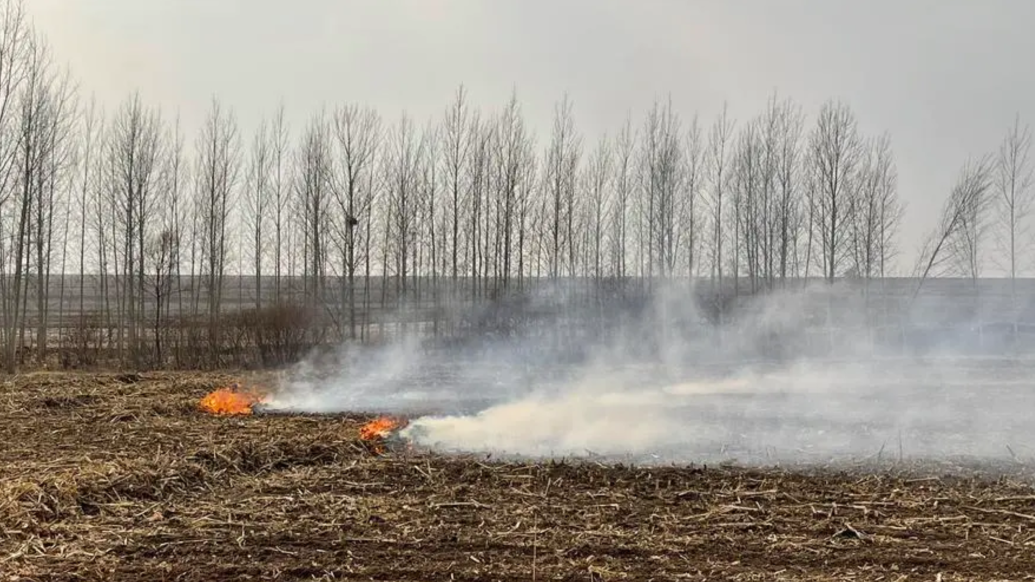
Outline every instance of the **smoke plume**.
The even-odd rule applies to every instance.
[[[990,341],[969,325],[982,319],[980,313],[945,318],[943,305],[921,299],[894,313],[893,324],[874,324],[872,300],[856,288],[823,286],[761,295],[735,310],[736,316],[719,320],[686,289],[668,288],[640,309],[607,315],[599,328],[583,329],[561,316],[531,323],[513,337],[477,340],[453,348],[430,347],[410,334],[381,348],[347,349],[336,368],[305,362],[289,374],[270,408],[312,412],[364,411],[408,415],[413,419],[402,434],[417,445],[446,452],[475,452],[532,457],[613,456],[638,463],[735,461],[743,463],[824,462],[840,459],[967,456],[984,458],[1031,457],[1035,428],[1026,419],[1035,402],[1029,379],[1033,361],[980,349]],[[576,309],[544,293],[523,309],[550,304],[562,315]],[[942,324],[939,333],[925,338],[917,335],[917,320]]]

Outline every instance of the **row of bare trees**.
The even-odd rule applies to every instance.
[[[53,332],[93,323],[124,363],[163,365],[186,346],[207,345],[212,353],[229,340],[223,318],[228,312],[296,303],[331,316],[337,339],[366,337],[375,311],[411,305],[438,313],[529,290],[545,283],[556,289],[575,278],[591,282],[690,279],[742,294],[774,289],[805,278],[882,278],[894,272],[904,208],[898,197],[896,165],[889,135],[864,135],[850,105],[831,99],[811,118],[793,100],[774,94],[758,116],[736,123],[725,109],[711,122],[681,114],[670,101],[657,101],[641,119],[626,118],[616,132],[591,141],[577,129],[575,104],[566,96],[556,105],[551,133],[542,140],[529,127],[516,94],[494,111],[476,109],[462,85],[441,115],[421,123],[406,114],[389,120],[370,107],[350,103],[314,113],[299,127],[290,127],[283,105],[250,132],[242,129],[232,108],[213,99],[206,120],[190,144],[179,123],[134,93],[108,111],[85,97],[28,21],[20,0],[4,0],[0,17],[0,299],[4,369],[14,369],[28,345],[45,354]],[[923,278],[946,273],[977,278],[986,249],[998,249],[1012,278],[1024,271],[1031,241],[1032,173],[1029,130],[1017,119],[998,152],[967,164],[947,201],[943,218],[924,246],[914,274]]]

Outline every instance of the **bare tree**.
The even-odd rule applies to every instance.
[[[781,201],[777,190],[778,186],[777,177],[781,144],[781,125],[783,113],[775,92],[770,98],[764,111],[755,121],[758,127],[759,151],[758,170],[760,179],[755,203],[753,228],[757,231],[756,241],[757,245],[756,264],[759,276],[767,289],[773,289],[779,269],[778,265],[781,229]]]
[[[311,307],[322,306],[324,299],[324,285],[328,255],[328,239],[332,198],[331,185],[331,158],[329,128],[324,114],[318,114],[310,120],[303,134],[295,158],[293,187],[298,206],[304,243],[303,250],[304,259],[303,266],[305,296]]]
[[[448,235],[448,252],[450,259],[450,274],[453,285],[457,285],[458,275],[462,270],[461,257],[462,248],[461,233],[464,213],[468,203],[469,187],[466,181],[467,175],[467,167],[471,159],[472,139],[470,129],[471,115],[465,87],[461,85],[458,89],[451,107],[447,110],[443,124],[443,138],[444,161],[443,176],[448,197],[446,208]]]
[[[22,57],[23,89],[13,96],[18,125],[11,128],[17,147],[12,153],[12,190],[14,200],[11,249],[13,265],[13,276],[10,287],[4,289],[5,313],[7,317],[5,351],[5,368],[12,372],[16,367],[16,350],[24,342],[32,236],[34,210],[41,201],[39,180],[43,173],[47,142],[44,129],[46,100],[49,81],[47,57],[35,34],[30,31],[19,41],[24,42]]]
[[[110,330],[113,320],[113,314],[111,306],[112,274],[112,265],[117,263],[112,256],[111,241],[115,235],[110,192],[115,181],[116,164],[112,158],[111,150],[113,138],[111,134],[111,125],[102,113],[98,122],[100,126],[100,133],[97,145],[99,149],[94,173],[95,177],[93,186],[90,190],[90,211],[89,219],[93,228],[98,275],[98,284],[101,301],[101,323],[104,329]],[[105,339],[106,346],[111,347],[112,340],[110,333]]]
[[[36,206],[37,304],[37,332],[36,345],[41,357],[47,353],[47,333],[50,322],[50,292],[53,270],[55,225],[63,214],[65,223],[61,236],[62,252],[60,276],[60,301],[63,306],[67,242],[68,219],[69,213],[68,194],[73,182],[77,152],[75,136],[75,127],[77,123],[78,101],[77,90],[67,70],[61,75],[56,74],[46,105],[46,127],[47,139],[46,154],[40,188],[43,201]]]
[[[236,200],[241,164],[241,140],[235,115],[231,110],[225,109],[218,99],[213,99],[210,110],[196,141],[196,208],[199,213],[204,282],[207,293],[207,303],[210,326],[210,340],[214,349],[220,342],[220,330],[217,321],[222,305],[226,267],[231,244],[231,229],[230,216]]]
[[[443,211],[440,199],[439,150],[441,143],[441,129],[439,125],[429,121],[423,131],[423,146],[418,164],[417,177],[420,209],[419,214],[421,243],[418,248],[417,272],[422,276],[417,281],[423,281],[426,276],[430,275],[430,282],[432,302],[432,334],[436,337],[439,333],[439,310],[441,297],[439,285],[441,272],[439,263],[442,253],[442,241],[444,234],[442,220]],[[423,288],[421,284],[415,301],[419,307],[425,294]]]
[[[495,298],[502,284],[503,243],[506,194],[503,192],[501,143],[505,129],[502,115],[490,116],[485,126],[486,137],[485,165],[482,184],[483,208],[483,220],[482,231],[484,237],[482,243],[483,270],[482,274],[489,296]]]
[[[16,364],[16,351],[23,328],[23,316],[20,310],[23,298],[24,260],[18,255],[25,254],[25,244],[20,236],[25,228],[20,217],[27,213],[24,188],[19,188],[18,181],[24,179],[24,164],[21,160],[25,130],[23,117],[25,85],[29,77],[27,73],[31,46],[35,42],[34,32],[26,19],[23,2],[11,0],[0,6],[0,226],[1,231],[0,242],[3,246],[3,275],[14,272],[12,281],[6,276],[0,277],[0,297],[2,301],[3,325],[4,369],[13,371]]]
[[[863,278],[884,277],[886,266],[894,252],[891,242],[900,222],[901,208],[897,195],[896,172],[888,135],[884,134],[868,142],[864,148],[858,176],[856,210],[853,217],[852,230],[854,253],[854,269],[857,275]]]
[[[34,38],[35,32],[26,17],[23,0],[5,0],[0,7],[0,133],[5,139],[0,140],[0,208],[9,195],[11,182],[17,174],[15,167],[22,132],[19,126],[20,109],[19,104],[28,77],[31,49],[39,41]]]
[[[334,192],[334,198],[338,207],[339,239],[341,243],[343,271],[342,308],[347,311],[349,322],[349,338],[357,338],[357,326],[355,288],[355,278],[358,260],[367,256],[360,257],[357,251],[356,229],[370,231],[372,197],[370,176],[374,173],[378,146],[381,135],[381,121],[375,110],[352,105],[340,108],[335,114],[334,134],[338,148],[338,160]]]
[[[67,209],[63,202],[72,174],[75,153],[73,136],[77,106],[74,86],[67,72],[63,74],[56,70],[49,47],[38,36],[32,36],[27,54],[29,61],[27,69],[29,77],[25,87],[23,107],[23,173],[22,195],[30,198],[27,207],[31,215],[26,233],[34,255],[31,259],[35,268],[35,299],[36,347],[41,361],[46,353],[49,312],[51,273],[54,252],[55,222]]]
[[[860,163],[862,142],[857,129],[857,122],[850,108],[841,102],[828,101],[822,106],[815,126],[809,138],[809,162],[812,166],[816,186],[812,202],[815,214],[814,226],[820,246],[819,251],[825,278],[831,283],[843,270],[845,265],[851,258],[851,238],[850,227],[855,206],[854,196]]]
[[[150,284],[148,289],[155,303],[154,313],[151,319],[154,347],[154,361],[156,365],[161,366],[165,364],[166,355],[163,342],[163,319],[167,314],[166,310],[169,303],[169,298],[173,291],[173,279],[176,268],[175,263],[179,241],[176,233],[169,229],[164,229],[151,235],[145,248],[144,261]]]
[[[159,174],[161,120],[157,109],[146,110],[138,94],[134,93],[119,109],[112,120],[107,139],[105,196],[110,209],[108,223],[113,232],[111,254],[114,264],[116,291],[119,305],[118,316],[118,335],[121,339],[124,331],[127,335],[127,345],[119,345],[128,351],[131,364],[137,366],[139,355],[139,338],[143,316],[143,296],[145,276],[144,247],[152,226],[154,215]]]
[[[1016,282],[1019,260],[1031,246],[1029,221],[1035,196],[1033,168],[1031,156],[1032,139],[1030,125],[1022,125],[1018,114],[1000,145],[995,162],[994,177],[995,202],[994,210],[997,227],[994,231],[997,255],[1006,257],[1006,270],[1011,281],[1011,298],[1016,299]]]
[[[289,217],[290,195],[288,180],[289,166],[289,130],[286,123],[284,106],[280,103],[273,117],[270,128],[271,164],[271,172],[269,183],[272,208],[272,226],[274,231],[273,250],[274,288],[275,301],[278,305],[282,300],[282,278],[286,252],[285,248],[289,232],[288,221]]]
[[[397,289],[400,296],[405,296],[409,288],[408,276],[413,275],[414,248],[419,230],[418,220],[420,208],[418,203],[417,180],[419,164],[423,146],[423,135],[418,134],[410,117],[404,115],[392,130],[389,149],[386,153],[387,186],[391,209],[391,239],[395,246],[394,263],[396,267]]]
[[[489,146],[492,135],[488,123],[482,121],[479,115],[472,115],[469,128],[472,142],[471,160],[468,166],[470,194],[469,196],[470,208],[468,215],[467,254],[471,280],[472,299],[476,299],[481,291],[482,274],[486,269],[487,262],[482,242],[486,229],[484,225],[487,205],[486,198],[490,156]]]
[[[742,127],[738,135],[731,166],[732,206],[732,215],[728,218],[732,225],[732,239],[734,247],[730,257],[732,274],[734,278],[734,293],[739,293],[740,268],[746,267],[752,293],[758,289],[762,272],[762,240],[767,232],[766,224],[761,223],[760,200],[763,180],[762,155],[763,145],[759,135],[759,124],[751,123]]]
[[[611,222],[608,233],[610,261],[612,266],[611,272],[617,277],[622,278],[627,277],[627,267],[629,236],[629,224],[634,186],[634,170],[635,136],[632,127],[631,118],[627,117],[614,142],[613,177],[613,203],[610,215]]]
[[[80,132],[80,150],[77,159],[79,164],[78,173],[78,182],[77,211],[79,223],[79,230],[77,239],[78,249],[78,264],[79,282],[78,289],[79,301],[78,305],[79,325],[82,326],[86,311],[85,299],[86,289],[87,226],[90,214],[90,199],[95,187],[96,148],[101,137],[100,132],[103,124],[95,98],[91,98],[83,113]]]
[[[499,264],[499,281],[503,289],[507,289],[515,267],[520,263],[514,252],[514,240],[519,238],[522,187],[521,180],[527,177],[524,167],[528,158],[528,153],[531,146],[516,93],[512,93],[510,100],[497,121],[494,139],[493,159],[495,163],[493,189],[495,193],[496,234]]]
[[[581,155],[582,140],[574,125],[573,112],[573,104],[566,94],[555,110],[552,141],[548,151],[544,167],[548,181],[550,242],[548,247],[549,273],[551,278],[558,278],[566,265],[570,271],[574,269],[571,250],[573,246],[573,235],[572,228],[575,210],[576,172]]]
[[[687,277],[691,278],[695,276],[699,266],[700,256],[699,247],[702,242],[700,230],[700,216],[701,206],[699,202],[704,181],[704,145],[699,120],[695,114],[686,133],[684,151],[682,158],[683,168],[682,173],[683,227],[685,229]]]
[[[361,330],[361,337],[365,337],[370,321],[370,312],[372,303],[372,285],[373,261],[376,242],[374,235],[377,230],[378,221],[375,210],[382,197],[384,189],[384,183],[379,172],[375,171],[379,157],[376,153],[370,171],[366,172],[366,179],[361,182],[362,187],[360,191],[359,206],[362,210],[358,217],[361,236],[361,254],[363,263],[364,283],[364,324]],[[377,142],[374,147],[379,152],[381,148],[382,134],[378,123]],[[385,282],[382,281],[382,290]]]
[[[723,281],[724,239],[725,209],[726,195],[729,189],[730,173],[728,169],[732,138],[735,124],[728,116],[728,105],[724,104],[722,112],[713,124],[709,132],[708,146],[706,160],[706,169],[709,197],[709,210],[711,226],[711,250],[712,276],[721,288]]]
[[[518,167],[517,186],[517,195],[518,219],[517,234],[518,238],[517,247],[519,287],[523,287],[526,274],[526,268],[530,263],[527,256],[530,248],[529,239],[530,231],[534,229],[533,218],[539,196],[538,163],[535,147],[534,137],[527,133],[519,151],[519,158],[516,163]]]
[[[641,244],[646,245],[645,266],[644,270],[649,280],[658,272],[663,279],[674,273],[679,257],[683,232],[681,226],[682,210],[685,204],[683,185],[683,172],[682,123],[670,100],[663,107],[656,101],[644,121],[639,151],[638,176],[641,229],[646,231]]]
[[[604,272],[603,263],[605,248],[605,230],[608,225],[608,216],[611,211],[613,171],[614,158],[611,140],[604,134],[590,156],[582,177],[583,181],[583,188],[586,193],[584,197],[588,207],[588,245],[590,271],[596,283],[599,284]]]
[[[958,270],[961,259],[965,265],[969,259],[967,252],[969,247],[968,222],[985,210],[990,200],[990,191],[993,185],[993,167],[989,156],[973,160],[969,160],[960,171],[955,184],[943,208],[938,227],[926,237],[918,255],[918,260],[913,270],[913,276],[918,279],[913,298],[917,296],[923,284],[928,277],[943,274],[951,269]]]
[[[192,199],[187,194],[186,188],[190,174],[187,159],[184,152],[184,139],[178,114],[169,132],[162,162],[160,216],[159,235],[151,235],[151,249],[152,289],[155,293],[156,312],[154,321],[161,322],[172,314],[172,300],[175,295],[178,314],[184,314],[183,253],[182,249],[187,222],[194,210],[191,206]],[[167,349],[159,335],[164,332],[172,336],[172,331],[155,329],[155,354],[158,362],[164,362]],[[178,360],[184,353],[178,349],[175,355]]]
[[[886,158],[882,158],[878,165],[879,171],[878,194],[880,219],[878,224],[880,229],[879,247],[877,254],[880,262],[879,267],[879,275],[882,279],[887,277],[889,273],[889,266],[899,253],[899,249],[896,243],[906,207],[898,195],[898,180],[897,170],[894,160],[889,154]]]
[[[799,238],[805,225],[803,208],[802,163],[804,116],[799,107],[789,100],[785,100],[777,107],[778,125],[777,129],[776,180],[778,189],[779,269],[779,278],[785,282],[792,270],[794,277],[798,275],[797,251],[800,246]]]
[[[267,122],[262,120],[252,139],[244,198],[247,211],[248,228],[251,234],[252,262],[255,292],[255,305],[257,310],[262,307],[262,281],[264,258],[267,244],[264,239],[265,227],[269,219],[268,214],[272,204],[272,194],[270,186],[270,178],[273,159]]]
[[[988,211],[993,201],[990,190],[994,179],[992,161],[988,158],[982,158],[980,167],[983,179],[989,183],[983,185],[982,194],[968,197],[966,206],[960,209],[959,220],[952,236],[946,242],[952,258],[952,266],[955,273],[960,276],[971,279],[975,287],[982,269],[981,252],[989,223]]]

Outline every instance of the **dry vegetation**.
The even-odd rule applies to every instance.
[[[359,442],[358,429],[366,418],[262,415],[232,418],[206,416],[195,408],[198,398],[232,379],[226,375],[98,375],[38,374],[11,378],[0,392],[0,580],[139,580],[324,579],[405,580],[611,580],[630,579],[835,580],[858,579],[916,580],[1020,579],[1034,571],[1035,495],[1027,484],[1028,467],[1017,466],[994,478],[916,468],[875,473],[826,469],[785,471],[724,468],[636,468],[573,463],[518,464],[399,451],[376,457]]]

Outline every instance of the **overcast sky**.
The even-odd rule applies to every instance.
[[[374,105],[391,120],[405,111],[422,118],[441,114],[461,82],[469,87],[472,100],[483,108],[501,106],[515,87],[528,119],[545,141],[555,101],[567,91],[574,101],[578,127],[591,139],[620,125],[629,111],[639,117],[656,97],[670,97],[687,117],[699,112],[708,124],[726,100],[737,119],[756,114],[774,89],[799,101],[811,115],[826,98],[843,98],[853,107],[865,132],[890,131],[899,167],[901,195],[908,207],[902,240],[910,259],[921,236],[936,223],[934,215],[965,158],[994,149],[1017,112],[1026,120],[1035,117],[1035,77],[1027,65],[1035,54],[1035,0],[1017,0],[293,0],[25,0],[34,20],[51,42],[60,61],[68,61],[85,90],[110,107],[134,90],[172,115],[179,111],[186,129],[198,126],[214,95],[235,107],[246,130],[283,100],[295,121],[323,107],[352,101]]]

